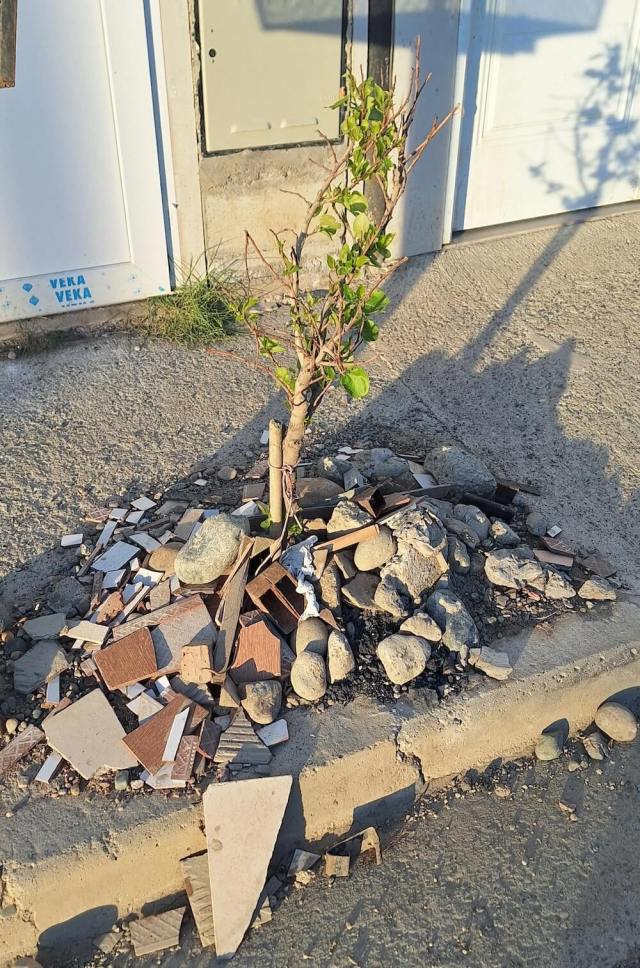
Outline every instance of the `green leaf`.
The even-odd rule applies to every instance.
[[[354,191],[355,192],[349,192],[345,202],[346,206],[351,213],[355,215],[366,211],[368,206],[367,200],[363,193]]]
[[[371,320],[367,318],[364,321],[362,329],[362,338],[368,342],[374,342],[378,339],[379,333],[379,327]]]
[[[318,223],[319,230],[331,237],[340,229],[340,223],[337,218],[329,213],[324,212],[319,218]]]
[[[284,353],[284,348],[280,345],[278,341],[268,336],[261,336],[259,343],[259,354],[268,358],[271,354]]]
[[[364,311],[367,315],[385,310],[389,303],[389,297],[381,290],[373,290],[364,306]]]
[[[352,229],[352,233],[356,239],[362,239],[370,231],[370,222],[366,213],[362,212],[356,216],[353,222]]]
[[[295,388],[296,376],[291,370],[286,367],[277,367],[274,372],[276,380],[283,386],[293,393]]]
[[[360,366],[353,366],[342,375],[341,379],[341,383],[345,390],[352,398],[359,399],[367,395],[369,391],[369,377],[366,371]]]

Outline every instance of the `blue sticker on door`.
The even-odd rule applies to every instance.
[[[80,274],[76,276],[71,275],[63,277],[62,276],[50,278],[49,283],[55,294],[58,303],[64,306],[77,306],[88,303],[93,301],[91,290],[86,281],[84,275]]]

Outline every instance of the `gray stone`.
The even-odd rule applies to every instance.
[[[533,511],[526,516],[526,526],[529,532],[537,537],[541,537],[545,535],[547,530],[547,521],[543,514],[537,511]]]
[[[345,489],[331,480],[324,477],[310,478],[299,480],[296,487],[298,502],[302,508],[308,508],[322,503],[329,499],[335,498]]]
[[[633,712],[622,704],[612,701],[608,701],[601,705],[596,712],[595,719],[596,726],[606,735],[616,742],[630,742],[634,740],[637,734],[637,721]]]
[[[382,525],[378,535],[366,541],[361,542],[356,546],[354,554],[354,563],[357,569],[364,571],[371,571],[382,567],[393,557],[396,551],[396,541],[390,529]]]
[[[447,517],[444,523],[448,532],[462,541],[470,550],[474,550],[480,544],[480,540],[476,532],[464,522],[452,517]]]
[[[479,647],[479,631],[461,599],[452,591],[445,589],[438,589],[427,598],[426,607],[427,611],[438,624],[443,631],[442,642],[449,650],[459,653],[461,659],[465,662],[468,657],[470,649]]]
[[[118,771],[115,776],[114,783],[114,789],[119,792],[127,791],[129,784],[129,771],[125,769]]]
[[[317,701],[325,694],[327,686],[327,679],[324,659],[315,652],[306,651],[297,657],[292,665],[290,675],[292,687],[297,695],[301,698],[308,701]]]
[[[237,476],[237,470],[230,466],[225,465],[219,468],[216,473],[218,478],[223,481],[229,481],[234,480]]]
[[[90,607],[91,595],[87,587],[72,576],[65,576],[56,581],[53,585],[47,599],[49,607],[55,611],[67,613],[74,610],[82,616],[87,613]]]
[[[578,596],[585,600],[616,600],[616,591],[605,578],[593,577],[583,583],[578,590]]]
[[[267,725],[271,723],[278,717],[282,703],[282,684],[276,680],[268,680],[245,684],[244,698],[240,701],[243,707],[253,722],[263,725]]]
[[[326,656],[329,631],[328,627],[319,617],[313,617],[300,622],[293,634],[292,639],[292,646],[296,654],[299,655],[308,650],[316,653],[322,656]]]
[[[355,566],[352,552],[347,549],[334,553],[333,560],[344,578],[348,581],[356,577],[357,573]]]
[[[423,498],[420,503],[420,507],[424,508],[431,513],[442,522],[449,516],[452,515],[453,507],[454,506],[452,502],[440,499],[430,497],[428,498]]]
[[[429,642],[439,642],[442,637],[442,631],[435,621],[425,612],[416,612],[403,622],[400,627],[400,631],[415,635]]]
[[[4,600],[0,600],[0,633],[7,630],[13,625],[14,619],[14,612],[12,607]]]
[[[556,759],[560,757],[563,751],[563,736],[561,732],[555,730],[553,731],[546,731],[542,733],[535,747],[535,755],[538,760],[544,761],[548,761]]]
[[[50,639],[58,636],[60,632],[66,625],[66,616],[64,612],[59,612],[52,614],[40,616],[27,620],[22,627],[22,631],[34,640],[43,639]]]
[[[442,522],[426,508],[421,507],[400,510],[388,518],[385,523],[392,531],[400,548],[400,543],[411,546],[415,551],[426,557],[430,557],[445,550],[447,536]]]
[[[376,607],[374,600],[375,594],[380,580],[377,574],[361,572],[356,575],[356,577],[343,587],[342,592],[343,598],[353,606],[363,609],[375,609]]]
[[[520,542],[520,537],[510,526],[501,520],[497,519],[492,522],[490,529],[490,535],[498,548],[505,548],[516,547]]]
[[[608,742],[606,738],[600,730],[594,729],[588,734],[583,736],[582,740],[585,751],[591,760],[601,761],[605,759],[609,751]]]
[[[367,512],[353,501],[346,500],[342,500],[335,507],[327,524],[327,535],[346,533],[362,527],[372,523],[374,519]]]
[[[555,571],[551,570],[547,572],[544,593],[547,598],[554,600],[569,599],[575,597],[576,592],[570,581],[563,575]]]
[[[470,556],[464,543],[454,536],[449,536],[448,541],[447,560],[452,571],[462,574],[469,572],[471,565]]]
[[[505,680],[510,676],[513,671],[507,652],[498,651],[484,646],[479,649],[472,649],[469,658],[469,662],[477,670],[492,678],[499,680]]]
[[[542,583],[542,591],[545,586],[544,571],[540,564],[534,559],[520,557],[519,548],[513,549],[506,548],[491,552],[487,556],[485,562],[485,575],[491,583],[504,587],[519,589],[528,584]]]
[[[318,459],[315,468],[318,477],[328,479],[338,485],[342,491],[343,487],[344,474],[351,470],[353,466],[350,461],[345,460],[339,457],[330,457],[325,456]]]
[[[396,633],[380,641],[377,648],[377,655],[383,666],[388,679],[396,685],[403,685],[419,676],[424,672],[430,653],[430,648],[424,640],[415,635],[400,633]]]
[[[463,504],[457,504],[453,510],[453,518],[460,520],[477,533],[480,542],[484,540],[489,536],[490,523],[488,517],[478,508],[473,505]]]
[[[467,491],[481,496],[490,497],[494,495],[497,483],[493,474],[479,458],[453,445],[442,445],[435,448],[427,454],[424,463],[425,470],[433,475],[440,484],[448,483],[457,486],[460,490]]]
[[[419,602],[424,592],[432,588],[438,580],[447,570],[446,560],[440,552],[427,558],[402,540],[398,540],[398,554],[381,570],[379,583],[375,596],[375,604],[396,617],[404,617],[411,613]]]
[[[198,585],[212,582],[230,567],[236,559],[242,534],[249,532],[249,522],[241,516],[232,517],[225,513],[206,519],[198,530],[181,549],[175,559],[175,574],[182,583]]]
[[[373,448],[360,451],[352,456],[352,462],[367,479],[374,480],[382,480],[386,478],[395,478],[401,476],[408,471],[408,465],[406,460],[398,457],[388,448]]]
[[[14,690],[21,694],[29,694],[67,669],[69,664],[65,653],[58,641],[39,640],[22,657],[15,661],[14,668]]]
[[[349,676],[355,670],[355,661],[351,647],[345,634],[336,630],[332,630],[328,639],[327,662],[328,674],[330,683],[341,681]]]
[[[337,616],[341,616],[341,575],[335,560],[331,560],[326,566],[319,580],[320,595],[322,603],[328,607]]]

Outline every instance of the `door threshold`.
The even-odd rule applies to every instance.
[[[567,225],[599,219],[640,212],[640,200],[638,200],[561,213],[518,221],[458,231],[453,233],[449,245],[462,245],[491,240],[503,237],[539,231],[556,226]]]

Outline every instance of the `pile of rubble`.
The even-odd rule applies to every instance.
[[[30,781],[48,785],[53,793],[79,793],[87,784],[104,791],[185,790],[214,779],[206,795],[227,780],[269,773],[274,748],[289,739],[284,709],[307,703],[321,708],[364,691],[391,702],[403,692],[429,690],[440,700],[479,673],[502,680],[513,672],[507,653],[493,646],[515,626],[547,620],[561,610],[592,607],[595,601],[615,599],[615,568],[603,559],[569,549],[536,511],[529,514],[518,484],[497,480],[481,461],[455,447],[440,446],[419,462],[384,448],[341,448],[336,455],[302,465],[298,485],[302,530],[289,547],[263,531],[266,461],[248,471],[240,508],[142,496],[123,506],[102,508],[92,518],[93,531],[64,536],[62,545],[79,549],[74,573],[55,583],[46,607],[16,617],[9,606],[0,611],[0,634],[4,649],[0,669],[14,689],[0,697],[5,720],[0,758],[0,775],[12,769],[31,752],[42,761]],[[234,479],[235,471],[222,468],[217,479]],[[210,482],[200,477],[191,483],[203,492]]]

